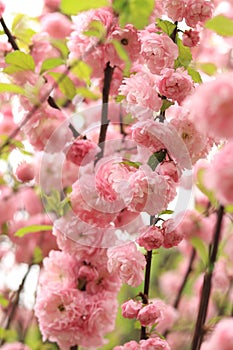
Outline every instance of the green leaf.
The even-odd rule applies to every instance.
[[[34,264],[38,264],[42,261],[44,257],[43,258],[43,253],[40,247],[36,246],[33,253],[33,262]]]
[[[18,94],[20,94],[24,95],[25,93],[24,89],[23,88],[19,86],[14,84],[0,83],[0,93],[8,92]]]
[[[215,17],[214,17],[206,22],[205,25],[205,27],[213,31],[222,36],[233,36],[233,20],[223,15],[219,15]]]
[[[113,3],[113,8],[115,12],[119,14],[119,20],[121,27],[125,26],[125,24],[130,23],[131,23],[138,29],[142,29],[147,25],[149,24],[149,18],[152,13],[154,6],[154,0],[114,0]]]
[[[160,212],[159,216],[163,215],[167,214],[165,215],[170,215],[174,213],[174,211],[172,210],[167,210],[169,209],[165,210],[161,212]]]
[[[21,238],[30,233],[32,233],[44,231],[51,231],[53,227],[54,226],[48,225],[31,225],[19,229],[14,235],[14,236],[19,237]]]
[[[204,63],[198,62],[197,65],[198,68],[208,75],[211,76],[215,75],[217,71],[217,67],[214,63],[208,62],[207,63],[203,62]]]
[[[175,68],[182,67],[182,66],[186,68],[188,67],[192,59],[192,55],[189,47],[183,45],[182,40],[178,38],[177,37],[177,42],[179,53],[179,55],[175,62]]]
[[[201,238],[197,237],[192,237],[191,240],[190,239],[192,245],[196,250],[202,261],[205,267],[206,265],[207,267],[208,257],[208,250],[207,246],[206,246]]]
[[[91,9],[95,9],[101,7],[109,6],[109,1],[105,0],[87,0],[89,1],[83,0],[61,0],[61,4],[60,6],[61,10],[64,14],[71,15],[76,15],[80,12],[82,11],[86,11]]]
[[[117,97],[116,95],[115,101],[118,103],[122,102],[126,97],[127,96],[122,95],[118,95]]]
[[[118,164],[122,164],[133,167],[137,169],[139,169],[139,167],[143,164],[140,162],[135,162],[127,160],[121,162]]]
[[[79,62],[75,65],[71,65],[74,67],[71,70],[72,73],[76,75],[79,79],[85,81],[88,85],[90,84],[90,80],[92,72],[92,68],[86,63],[82,61],[77,61]]]
[[[3,340],[11,342],[16,340],[17,338],[17,334],[16,330],[10,329],[8,329],[0,328],[0,339]]]
[[[162,162],[165,158],[166,156],[166,152],[165,150],[161,150],[161,151],[156,152],[152,154],[148,160],[147,164],[150,166],[153,171],[155,170],[158,164]]]
[[[50,58],[45,60],[44,60],[42,64],[40,74],[44,73],[44,72],[52,69],[59,66],[64,64],[64,60],[61,58]]]
[[[72,100],[76,94],[76,89],[74,84],[71,79],[67,76],[64,76],[64,73],[52,72],[47,73],[52,76],[57,83],[60,90],[69,100]]]
[[[12,35],[16,38],[20,48],[24,48],[28,51],[28,47],[31,43],[32,36],[36,33],[36,31],[32,29],[37,26],[38,21],[36,18],[32,18],[24,14],[18,14],[14,17],[12,25]]]
[[[106,35],[106,29],[105,27],[100,21],[94,20],[89,25],[87,30],[83,32],[84,35],[89,36],[94,36],[102,40],[104,40],[104,39]]]
[[[156,20],[156,24],[164,33],[168,34],[169,37],[174,31],[176,27],[177,26],[173,23],[169,21],[165,20],[164,20],[157,18]]]
[[[131,62],[128,54],[124,47],[120,42],[116,40],[113,40],[111,41],[114,46],[115,49],[119,57],[125,62],[124,75],[127,76],[128,76],[130,72]]]
[[[4,72],[11,74],[9,71],[11,67],[13,73],[20,71],[28,71],[26,70],[34,71],[35,67],[35,63],[33,57],[29,54],[27,54],[21,51],[13,51],[15,52],[10,52],[10,53],[6,55],[5,61],[10,67],[8,68],[7,66],[4,70]]]
[[[172,105],[174,105],[174,102],[171,101],[167,99],[164,99],[163,102],[162,106],[160,110],[162,112],[163,112],[167,109]]]
[[[206,169],[202,168],[198,170],[197,175],[197,180],[196,185],[202,193],[204,193],[208,198],[214,207],[216,207],[218,202],[217,202],[216,198],[214,194],[214,191],[207,189],[204,183],[204,178],[205,170]]]
[[[201,78],[200,73],[193,68],[192,67],[188,67],[187,69],[188,73],[192,78],[195,83],[202,83],[202,79]]]
[[[69,51],[65,40],[62,40],[51,38],[50,41],[52,45],[53,46],[58,50],[59,50],[63,58],[66,59],[68,57]]]
[[[91,99],[94,100],[98,100],[99,98],[100,97],[88,89],[84,87],[79,87],[76,89],[76,93],[79,94],[85,98]]]
[[[9,305],[9,300],[5,298],[1,293],[0,295],[0,305],[5,308],[6,307]]]

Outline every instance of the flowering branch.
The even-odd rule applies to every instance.
[[[197,319],[192,344],[191,350],[199,350],[201,346],[204,333],[204,326],[206,318],[208,307],[211,290],[211,285],[214,267],[216,261],[219,243],[221,231],[221,227],[224,214],[224,207],[220,206],[218,210],[217,217],[217,221],[212,245],[210,246],[209,255],[209,261],[208,268],[204,276],[204,280],[202,290]]]

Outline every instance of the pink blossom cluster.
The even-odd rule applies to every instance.
[[[114,350],[154,350],[152,349],[161,350],[169,350],[171,349],[167,342],[164,340],[158,337],[154,337],[156,338],[150,338],[146,340],[142,340],[138,343],[135,341],[131,341],[126,343],[122,346],[118,346],[114,347]]]
[[[86,247],[79,246],[79,255],[71,255],[65,252],[59,251],[51,251],[48,258],[44,259],[44,268],[40,277],[39,288],[35,308],[35,313],[38,319],[40,327],[44,340],[56,341],[59,345],[61,349],[67,350],[71,347],[77,344],[84,347],[100,347],[106,342],[103,338],[106,333],[112,331],[114,328],[117,305],[116,296],[120,286],[120,282],[117,273],[109,273],[107,267],[107,261],[106,250],[97,249],[89,254]]]
[[[213,5],[211,1],[207,0],[180,0],[170,1],[166,0],[164,5],[166,13],[173,21],[182,21],[184,18],[188,26],[195,28],[199,24],[203,25],[212,15],[213,9]]]

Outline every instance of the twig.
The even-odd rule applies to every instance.
[[[211,290],[212,274],[213,276],[214,265],[216,261],[221,231],[221,227],[224,214],[224,207],[220,206],[218,210],[217,217],[217,221],[215,230],[213,238],[213,242],[210,248],[209,255],[209,261],[207,270],[204,276],[204,278],[201,296],[198,313],[194,334],[192,344],[191,350],[199,350],[201,346],[204,334],[204,326],[206,319]]]
[[[96,161],[103,157],[104,151],[105,142],[106,138],[107,130],[109,124],[108,115],[108,106],[110,87],[114,68],[110,66],[110,63],[108,62],[104,71],[104,83],[102,93],[102,104],[101,123],[99,139],[98,143],[101,150],[98,155]]]
[[[193,262],[195,258],[196,254],[196,251],[193,247],[192,251],[187,269],[185,274],[181,285],[178,291],[176,298],[174,302],[173,307],[177,309],[179,305],[184,288],[187,282],[189,276],[192,271],[192,268]]]
[[[14,318],[17,307],[19,302],[20,296],[21,293],[24,287],[25,283],[26,280],[29,274],[32,265],[28,265],[28,268],[24,276],[18,289],[16,293],[15,299],[11,307],[7,321],[5,328],[5,330],[8,330],[10,327],[11,323]],[[0,342],[0,345],[2,345],[6,342],[5,341],[3,338]]]
[[[3,18],[4,17],[1,17],[0,22],[2,26],[4,31],[8,38],[8,41],[11,45],[14,50],[19,50],[19,48],[15,40],[15,39],[8,28]]]

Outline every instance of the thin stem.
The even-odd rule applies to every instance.
[[[5,328],[5,330],[11,329],[10,328],[11,323],[14,318],[16,312],[20,297],[20,295],[24,287],[25,283],[26,280],[29,274],[32,265],[29,265],[27,270],[16,293],[14,302],[13,303],[11,307],[7,321]],[[3,338],[1,342],[0,340],[0,345],[2,345],[6,342],[5,341]]]
[[[191,350],[199,350],[201,346],[204,334],[204,326],[206,319],[211,290],[212,274],[213,276],[214,265],[216,261],[218,249],[220,238],[222,222],[224,214],[224,207],[220,206],[218,210],[217,217],[217,221],[215,230],[213,238],[213,242],[210,248],[209,255],[209,261],[208,268],[204,276],[204,278],[201,296],[198,313],[194,334],[192,344]]]
[[[0,22],[2,26],[4,31],[8,38],[8,41],[11,45],[14,50],[19,50],[19,48],[16,42],[14,37],[13,37],[4,20],[3,17],[1,17]]]
[[[189,276],[192,271],[192,266],[196,255],[196,251],[193,247],[189,262],[187,269],[180,287],[177,294],[176,298],[174,302],[173,307],[177,309],[179,305],[183,291],[186,285]]]
[[[142,300],[144,304],[148,304],[149,295],[150,279],[151,271],[152,255],[152,251],[147,251],[146,256],[146,268],[145,273],[144,290],[142,295],[141,293]],[[147,339],[146,329],[147,328],[142,326],[141,328],[141,332],[140,339]],[[150,219],[150,225],[155,225],[158,219],[153,216],[151,216]]]
[[[98,143],[101,150],[98,156],[96,161],[103,157],[104,151],[105,142],[106,138],[107,130],[109,124],[108,115],[108,106],[110,87],[114,68],[110,66],[110,63],[108,62],[104,71],[104,83],[102,93],[102,105],[101,122],[101,126],[100,130],[99,141]]]
[[[151,269],[152,255],[152,251],[147,251],[146,256],[146,263],[145,278],[144,287],[143,298],[143,302],[144,304],[148,304],[149,293],[150,279]],[[140,339],[147,339],[146,331],[146,327],[141,326],[141,334]]]

